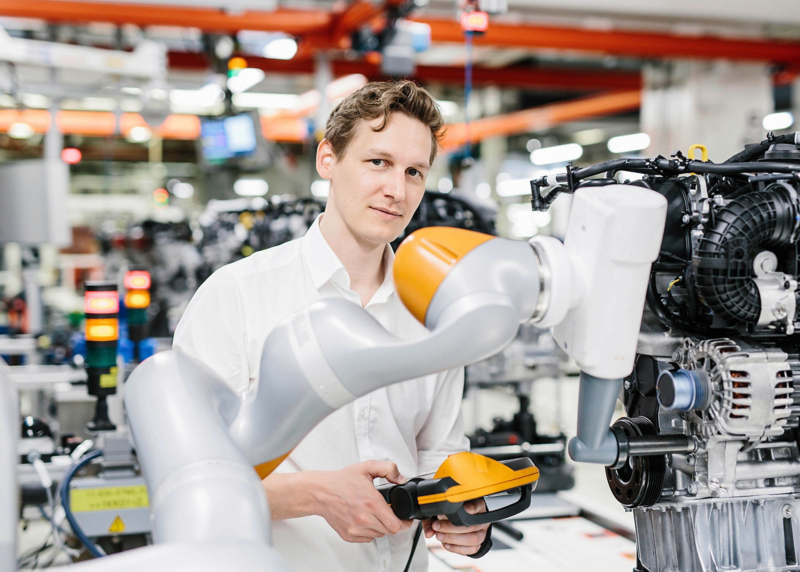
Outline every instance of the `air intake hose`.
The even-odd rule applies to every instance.
[[[706,230],[693,259],[698,292],[712,310],[734,324],[757,322],[761,311],[760,296],[753,278],[753,260],[759,248],[770,248],[786,246],[791,242],[796,223],[797,209],[793,190],[785,184],[776,183],[764,190],[746,194],[733,200],[717,213],[714,226]]]

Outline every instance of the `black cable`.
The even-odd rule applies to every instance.
[[[734,155],[723,163],[728,163],[747,162],[755,160],[763,156],[772,144],[791,143],[795,143],[796,137],[795,133],[776,136],[769,133],[767,138],[759,143],[754,145],[748,145],[746,149]]]
[[[422,531],[422,523],[421,520],[418,524],[414,537],[410,554],[406,565],[403,572],[409,572],[410,568]]]
[[[50,543],[50,539],[52,536],[52,530],[51,533],[46,539],[44,544],[37,548],[33,548],[19,557],[17,561],[17,568],[21,569],[29,564],[36,556],[49,549],[56,545]]]

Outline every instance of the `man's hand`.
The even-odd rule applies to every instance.
[[[426,539],[435,536],[442,543],[444,548],[451,552],[468,556],[477,553],[486,537],[489,524],[469,526],[457,526],[452,523],[442,514],[437,518],[433,518],[423,521],[423,528]],[[467,513],[474,514],[486,512],[486,504],[482,498],[464,503]]]
[[[322,473],[324,481],[316,494],[318,509],[316,513],[324,518],[343,540],[354,543],[365,543],[387,535],[394,535],[411,527],[413,522],[398,519],[382,496],[375,488],[373,478],[382,477],[395,484],[404,484],[408,480],[400,474],[395,464],[387,461],[366,461],[345,468],[341,470]]]

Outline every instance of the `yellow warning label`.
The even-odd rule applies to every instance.
[[[124,533],[125,529],[125,522],[121,519],[120,515],[117,515],[112,522],[108,529],[108,532],[113,533]]]
[[[100,375],[99,384],[101,388],[112,388],[117,386],[117,379],[118,367],[111,367],[109,373]]]
[[[72,512],[83,512],[145,508],[149,508],[149,501],[146,486],[142,485],[109,487],[85,489],[74,489],[69,493]]]

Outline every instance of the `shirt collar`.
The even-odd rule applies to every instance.
[[[350,278],[341,262],[323,236],[320,229],[319,222],[324,214],[320,214],[311,226],[302,240],[302,253],[307,263],[315,286],[318,290],[329,281],[338,286],[350,290]],[[394,253],[391,246],[387,244],[384,256],[384,263],[387,270],[383,283],[370,300],[370,304],[385,302],[394,291],[394,286],[392,276],[392,267],[394,259]]]

